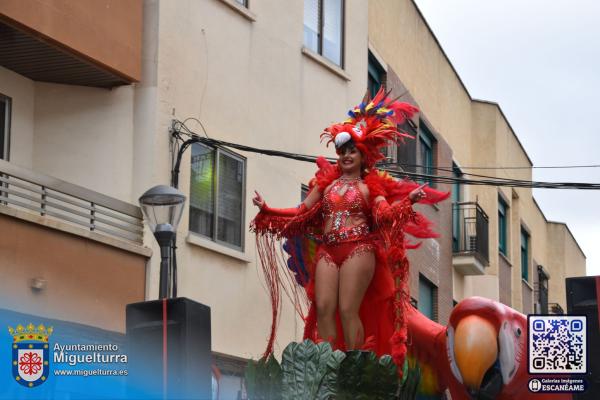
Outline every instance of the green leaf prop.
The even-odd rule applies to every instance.
[[[299,343],[292,343],[284,350],[282,358],[283,382],[283,390],[281,398],[285,400],[324,400],[336,398],[336,386],[338,370],[346,355],[340,351],[333,351],[329,343],[325,342],[316,344],[309,340]]]
[[[347,357],[341,364],[338,376],[338,395],[337,399],[344,400],[386,400],[395,399],[398,389],[398,381],[397,368],[392,359],[388,354],[379,359],[374,352],[358,351],[352,351],[347,353]]]
[[[281,399],[282,385],[282,371],[280,365],[272,354],[267,359],[262,358],[258,361],[250,360],[246,368],[245,375],[246,388],[248,396],[250,400],[276,400]]]
[[[316,344],[309,340],[299,343],[290,343],[283,352],[281,367],[272,354],[266,359],[248,362],[245,375],[247,392],[250,400],[395,400],[415,400],[421,373],[418,365],[411,366],[407,362],[403,367],[403,379],[401,385],[398,379],[397,368],[389,354],[379,358],[375,353],[364,351],[351,351],[347,353],[333,350],[328,342]]]

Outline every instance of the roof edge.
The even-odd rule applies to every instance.
[[[574,242],[577,246],[584,257],[587,261],[587,257],[579,244],[576,239],[569,227],[565,222],[555,221],[546,221],[550,224],[562,225],[565,226],[566,229],[569,234],[572,238]]]
[[[474,102],[487,104],[491,105],[496,106],[500,113],[503,118],[507,124],[511,132],[517,141],[522,150],[525,155],[531,166],[535,165],[534,164],[520,140],[518,136],[515,132],[510,122],[503,111],[499,103],[492,101],[472,98],[473,103]]]
[[[459,82],[463,88],[470,100],[474,100],[461,78],[439,41],[430,26],[417,4],[415,0],[410,0],[415,8],[421,19],[424,23],[437,45],[439,49],[447,61],[452,70],[456,76]]]

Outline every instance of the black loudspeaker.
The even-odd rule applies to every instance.
[[[585,393],[574,395],[573,398],[579,400],[600,399],[600,331],[598,301],[598,296],[600,277],[578,277],[578,278],[566,278],[567,300],[567,306],[568,314],[577,315],[587,315],[587,368],[588,372],[585,378],[588,384],[588,389]]]
[[[211,400],[212,369],[210,308],[187,298],[174,298],[166,300],[167,332],[166,347],[163,341],[164,318],[163,311],[163,300],[158,300],[129,304],[126,308],[126,326],[129,368],[128,385],[128,397],[145,398],[165,398]],[[163,354],[166,349],[167,357],[167,391],[163,393]]]

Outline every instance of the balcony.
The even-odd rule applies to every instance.
[[[489,264],[489,239],[488,228],[489,220],[486,214],[476,202],[461,202],[453,204],[453,267],[462,275],[481,275],[485,274],[485,269]]]
[[[0,159],[0,212],[5,213],[17,213],[22,216],[29,214],[29,218],[43,225],[49,226],[58,224],[66,229],[87,231],[101,234],[94,237],[98,241],[116,243],[121,241],[121,246],[132,245],[141,246],[143,241],[143,219],[139,207],[55,178],[43,175],[15,165]],[[79,235],[90,237],[90,233]]]
[[[139,80],[141,76],[142,1],[138,0],[118,2],[85,0],[74,2],[5,0],[0,3],[0,66],[4,67],[35,81],[106,88],[130,84]]]
[[[77,185],[0,160],[0,276],[0,304],[11,311],[84,324],[112,331],[125,332],[123,313],[124,305],[145,300],[146,266],[152,250],[143,246],[143,227],[141,210],[136,206]]]

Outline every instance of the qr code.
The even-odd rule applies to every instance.
[[[586,373],[586,316],[562,316],[558,315],[544,316],[530,315],[528,319],[529,331],[529,373]]]

